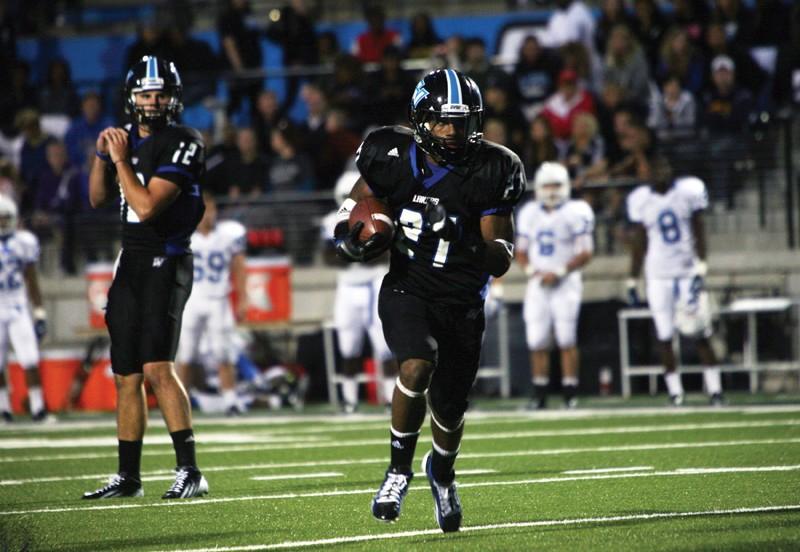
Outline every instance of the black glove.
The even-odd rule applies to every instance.
[[[359,240],[359,235],[363,227],[363,222],[359,221],[354,224],[348,231],[346,222],[342,222],[337,225],[334,232],[336,248],[337,254],[343,259],[349,262],[365,262],[373,259],[381,255],[387,248],[390,244],[390,240],[386,235],[379,233],[375,233],[363,242]]]
[[[423,219],[426,225],[443,240],[448,241],[456,241],[460,236],[459,227],[448,217],[447,212],[442,205],[428,202],[426,206],[423,215]]]
[[[35,313],[34,316],[34,330],[37,340],[41,341],[45,337],[47,333],[47,322],[46,315]]]

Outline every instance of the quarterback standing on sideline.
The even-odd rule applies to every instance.
[[[181,335],[178,351],[178,373],[185,388],[190,389],[191,362],[201,362],[201,350],[205,350],[209,356],[208,360],[218,369],[220,388],[226,415],[240,415],[245,407],[237,400],[235,363],[240,353],[235,341],[236,322],[244,319],[248,306],[245,286],[246,282],[246,229],[241,223],[231,220],[217,221],[217,205],[212,193],[204,192],[205,213],[191,239],[194,270],[192,292],[184,310]],[[231,281],[237,296],[236,314],[232,309],[230,301]]]
[[[490,275],[498,277],[506,273],[513,258],[513,209],[525,188],[524,171],[517,155],[504,147],[482,140],[483,101],[475,81],[455,70],[445,69],[428,73],[417,85],[408,108],[413,130],[402,127],[383,127],[369,134],[357,152],[357,165],[362,175],[341,207],[336,232],[338,253],[351,261],[365,261],[381,254],[389,244],[384,234],[375,234],[365,242],[359,241],[360,221],[348,230],[349,213],[358,200],[373,196],[384,200],[394,212],[399,228],[391,252],[390,268],[380,291],[379,310],[386,339],[400,366],[392,402],[389,467],[372,503],[372,515],[380,521],[396,521],[413,476],[411,467],[419,433],[429,404],[431,413],[432,448],[421,461],[434,498],[436,522],[444,532],[459,530],[463,512],[456,488],[454,466],[461,442],[469,395],[477,373],[485,323],[483,303]]]
[[[381,364],[384,381],[381,387],[382,398],[387,405],[391,402],[397,370],[396,362],[385,340],[377,306],[381,283],[388,269],[388,254],[384,254],[366,263],[351,264],[338,271],[334,310],[334,323],[337,333],[337,342],[342,358],[342,368],[345,378],[341,385],[344,413],[356,412],[359,397],[358,384],[355,377],[362,368],[362,358],[365,334],[369,337],[374,359]],[[336,254],[334,236],[337,214],[335,210],[324,217],[321,226],[322,241],[325,245],[324,258],[330,264],[339,264],[343,262]],[[334,190],[335,198],[339,204],[343,203],[359,175],[354,171],[346,171],[338,180]]]
[[[38,340],[42,339],[47,331],[46,316],[39,287],[36,265],[39,257],[39,243],[35,235],[28,231],[17,228],[18,210],[13,200],[3,194],[0,198],[0,415],[5,423],[13,422],[6,375],[8,360],[9,344],[13,347],[17,360],[25,372],[31,418],[36,422],[46,422],[56,420],[46,409],[40,380]],[[29,310],[29,299],[34,311]]]
[[[633,304],[640,303],[637,293],[637,282],[644,264],[646,279],[646,294],[660,346],[666,386],[672,406],[681,406],[685,397],[680,375],[676,369],[676,359],[672,342],[675,328],[685,336],[695,339],[698,354],[704,367],[704,384],[712,405],[721,405],[723,401],[720,372],[715,354],[709,340],[712,334],[712,322],[708,295],[704,283],[707,270],[707,253],[703,214],[708,205],[708,194],[704,183],[697,177],[680,177],[673,179],[670,164],[664,157],[656,157],[652,163],[652,184],[638,186],[627,198],[628,217],[633,225],[633,234],[630,276],[626,284],[629,300]]]
[[[193,271],[190,238],[202,216],[204,208],[199,183],[204,164],[204,148],[202,138],[196,130],[177,125],[176,119],[182,109],[180,77],[173,63],[151,56],[145,56],[128,71],[125,86],[126,111],[132,122],[124,128],[109,127],[101,132],[96,142],[97,154],[90,174],[89,194],[92,207],[100,207],[119,193],[121,201],[122,246],[109,292],[106,317],[111,344],[111,360],[117,392],[117,425],[119,469],[106,486],[82,496],[87,499],[141,496],[143,492],[140,476],[142,441],[147,421],[144,380],[151,385],[173,441],[177,462],[175,481],[162,497],[166,499],[187,498],[208,493],[208,484],[197,467],[189,399],[174,370],[174,359],[180,333],[183,309],[191,292]]]
[[[555,340],[560,351],[562,378],[562,390],[565,408],[574,408],[577,403],[579,352],[576,345],[577,326],[582,294],[581,269],[592,259],[593,250],[594,212],[584,200],[570,200],[570,182],[567,169],[559,163],[545,162],[538,169],[534,178],[535,200],[523,205],[517,216],[516,258],[529,279],[524,302],[523,313],[532,372],[533,394],[529,407],[533,409],[545,409],[549,383],[551,334],[555,333]]]

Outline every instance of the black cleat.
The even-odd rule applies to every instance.
[[[684,401],[684,395],[680,394],[678,395],[671,395],[669,398],[669,404],[674,407],[679,407],[683,405]]]
[[[413,473],[402,473],[390,468],[386,472],[384,481],[373,498],[371,507],[373,516],[380,521],[393,522],[399,517],[403,500],[408,491],[409,485],[413,477]]]
[[[3,411],[1,412],[0,413],[0,417],[4,423],[8,424],[13,423],[14,419],[13,415],[8,411]]]
[[[542,410],[546,410],[547,406],[547,396],[535,396],[530,399],[525,408],[530,411]]]
[[[709,402],[710,406],[715,407],[721,407],[726,405],[727,403],[722,393],[715,393],[709,397]]]
[[[141,481],[137,478],[128,475],[124,473],[120,473],[110,477],[107,485],[95,491],[84,493],[82,498],[91,500],[96,499],[134,497],[140,497],[144,495]]]
[[[572,397],[566,398],[564,400],[564,408],[568,410],[572,410],[576,409],[578,405],[578,401],[577,397],[573,396]]]
[[[56,417],[50,413],[45,409],[43,409],[31,415],[32,422],[43,424],[51,424],[57,421]]]
[[[243,410],[237,405],[232,405],[226,409],[225,414],[226,416],[231,417],[236,417],[240,416],[244,414]]]
[[[200,471],[196,467],[188,466],[176,467],[176,478],[169,490],[162,495],[162,499],[170,499],[191,498],[208,494],[209,490],[209,486],[205,478]]]
[[[422,460],[422,468],[424,469],[428,479],[434,500],[434,510],[436,521],[443,532],[454,532],[459,530],[462,519],[462,507],[457,492],[455,479],[448,485],[441,485],[434,478],[432,471],[432,462],[431,453],[427,452]]]

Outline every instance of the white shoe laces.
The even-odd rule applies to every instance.
[[[444,517],[448,516],[452,513],[460,508],[460,503],[456,489],[456,485],[454,482],[449,486],[443,486],[436,483],[437,491],[440,496],[440,501],[441,512]]]
[[[388,473],[384,482],[378,492],[377,502],[390,502],[399,503],[404,492],[408,485],[408,478],[406,475],[397,473]]]
[[[174,482],[170,488],[168,492],[172,492],[181,493],[185,486],[190,474],[188,470],[184,469],[179,469],[176,474],[176,478]]]

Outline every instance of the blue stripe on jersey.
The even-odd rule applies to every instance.
[[[487,209],[481,212],[481,216],[496,214],[509,214],[513,210],[509,207],[496,207],[494,208]]]
[[[180,167],[173,165],[162,165],[155,170],[153,174],[166,173],[177,173],[185,176],[190,178],[194,178],[194,175],[190,172]]]
[[[432,172],[431,176],[425,178],[422,181],[423,186],[427,189],[438,183],[441,179],[445,177],[452,167],[453,166],[441,167],[436,164],[430,165],[429,163],[428,167]],[[409,150],[409,156],[413,175],[417,180],[421,172],[417,164],[417,144],[413,143]],[[422,157],[424,163],[426,162],[424,154]]]
[[[448,103],[453,104],[462,104],[462,97],[460,87],[460,83],[456,73],[450,69],[446,69],[445,72],[447,77],[448,87]]]

